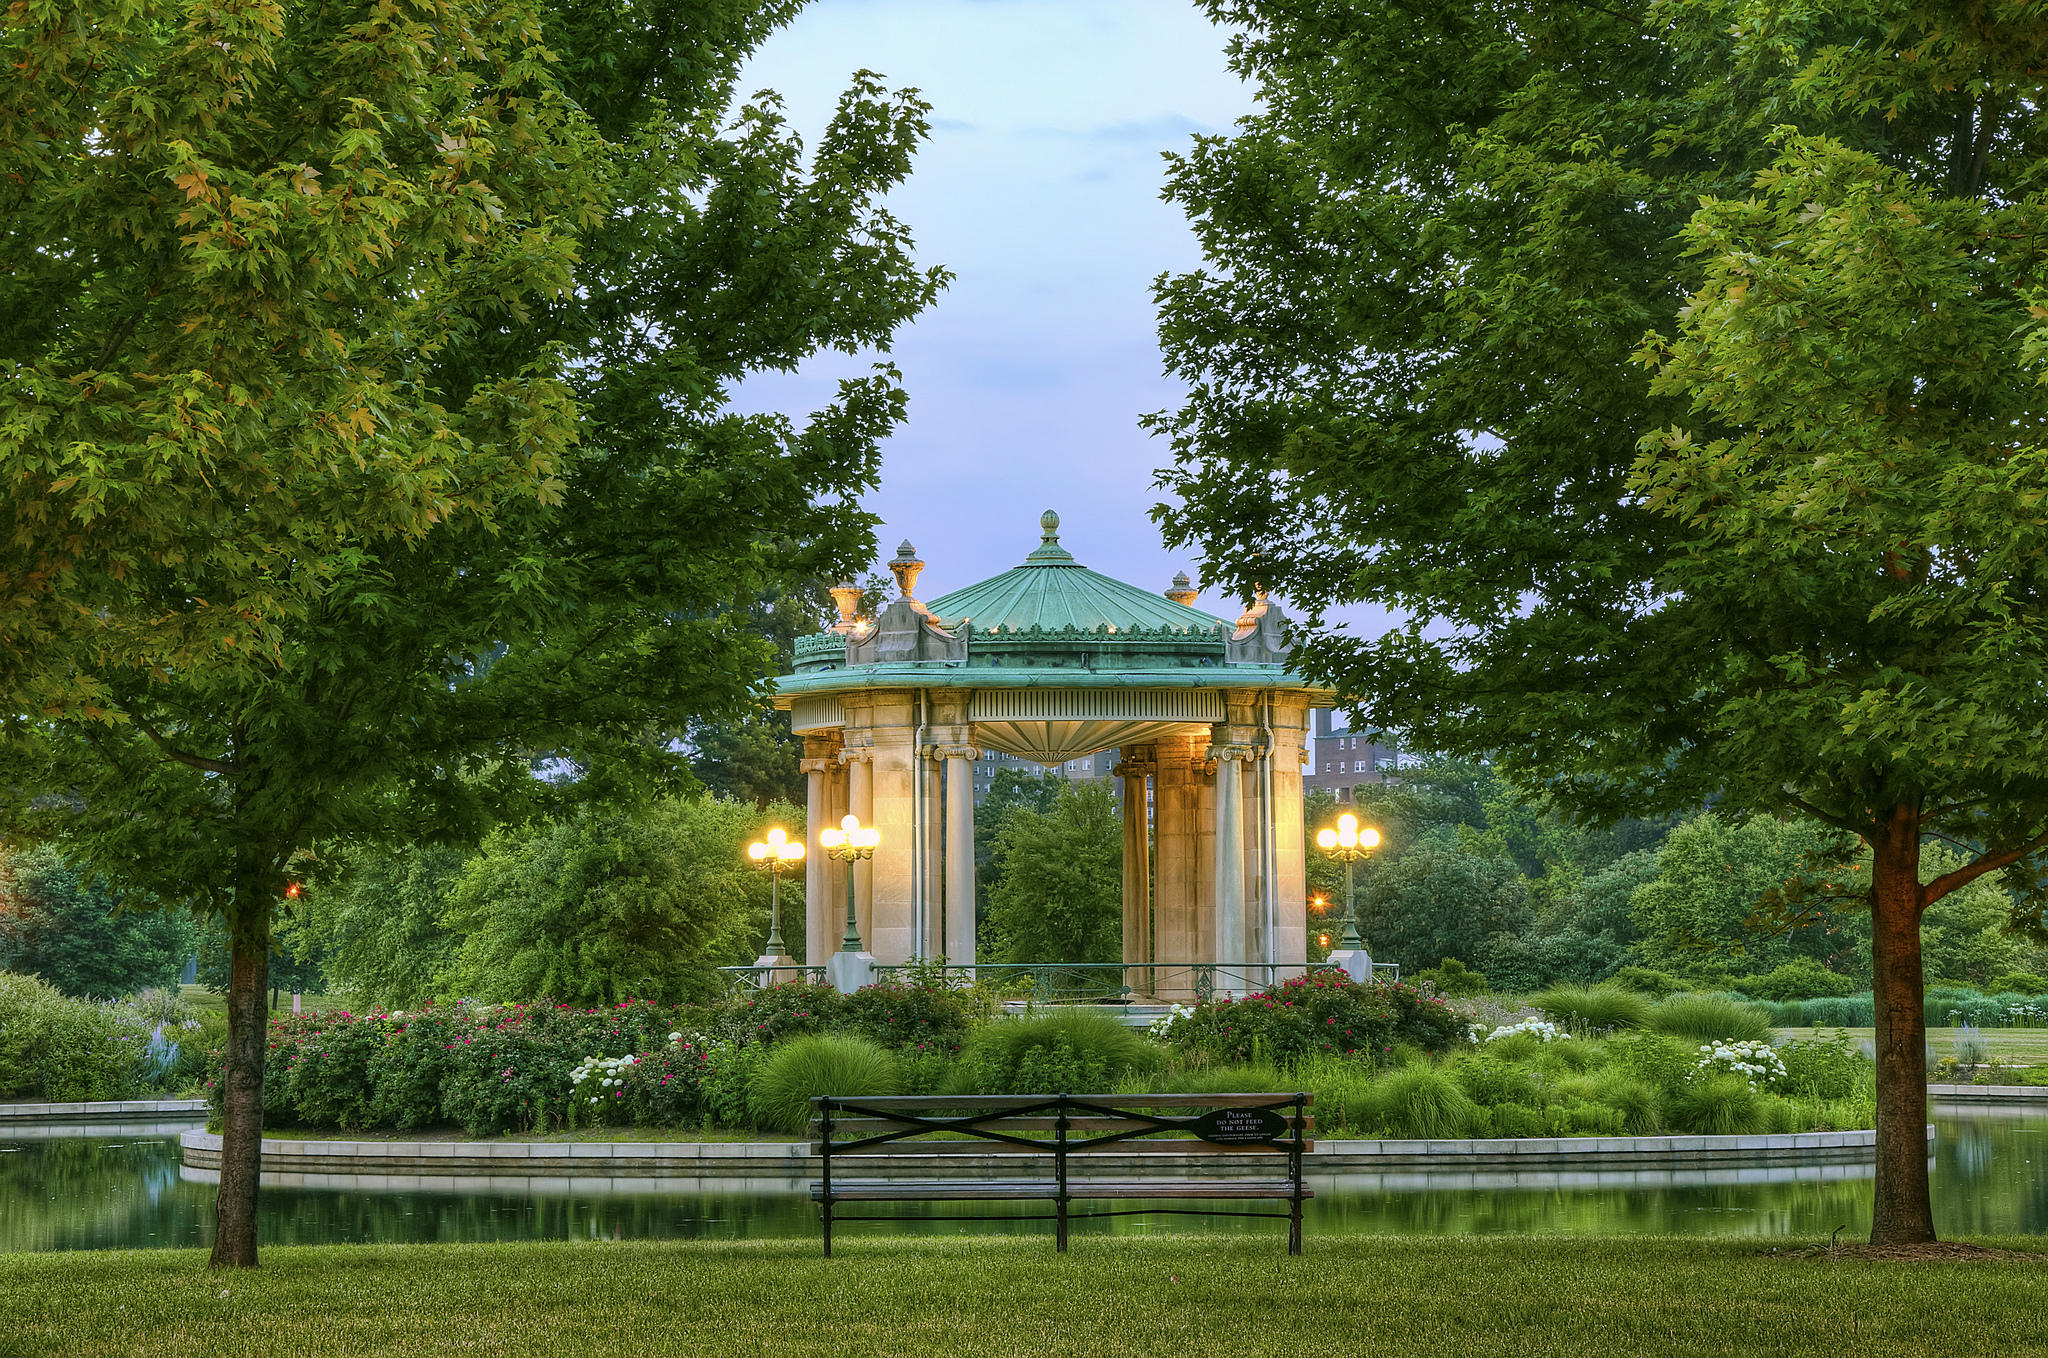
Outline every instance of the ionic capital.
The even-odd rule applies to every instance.
[[[849,747],[840,751],[837,757],[838,762],[843,765],[851,765],[855,763],[871,763],[873,759],[873,752],[872,747],[864,746]]]
[[[963,759],[971,762],[979,759],[983,753],[980,748],[970,744],[943,744],[929,747],[932,759],[943,761],[954,759]]]

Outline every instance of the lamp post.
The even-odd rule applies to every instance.
[[[839,826],[819,831],[819,843],[830,858],[846,863],[847,929],[841,948],[828,962],[828,973],[835,987],[843,993],[851,993],[870,982],[875,958],[863,950],[858,928],[856,899],[855,864],[871,857],[880,841],[879,831],[872,827],[862,827],[856,816],[850,814],[843,818]]]
[[[1343,932],[1338,950],[1330,954],[1328,960],[1339,965],[1355,980],[1363,982],[1371,978],[1371,960],[1358,931],[1355,916],[1355,864],[1370,857],[1380,844],[1380,834],[1374,827],[1360,827],[1357,817],[1347,812],[1339,817],[1336,826],[1318,831],[1316,843],[1320,849],[1343,862],[1345,870]]]
[[[805,857],[805,844],[800,840],[790,840],[783,828],[775,827],[769,830],[764,840],[748,845],[747,854],[756,866],[765,868],[771,876],[771,922],[763,956],[757,960],[756,966],[771,969],[767,980],[774,981],[773,970],[794,965],[794,959],[788,956],[780,929],[779,876],[783,866],[799,862]]]

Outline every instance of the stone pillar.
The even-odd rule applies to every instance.
[[[833,930],[834,921],[842,919],[844,884],[841,865],[827,856],[817,841],[819,832],[835,824],[844,812],[837,809],[844,799],[842,767],[839,762],[840,737],[838,731],[804,735],[804,755],[801,767],[807,780],[806,822],[804,962],[818,967],[836,950],[838,935]]]
[[[915,695],[908,692],[876,693],[869,709],[871,762],[871,822],[882,836],[869,869],[868,915],[863,930],[864,941],[879,963],[894,964],[911,960],[917,943],[916,865],[921,850],[916,811],[916,784],[919,761],[915,747],[917,713]]]
[[[945,772],[945,826],[944,849],[945,879],[945,953],[950,964],[970,967],[976,960],[976,878],[974,790],[973,765],[980,752],[970,746],[941,746]]]
[[[1208,839],[1202,823],[1205,798],[1203,753],[1206,735],[1164,737],[1155,745],[1154,842],[1152,961],[1168,965],[1154,967],[1153,992],[1159,999],[1185,1001],[1195,998],[1195,977],[1184,964],[1209,960],[1204,888],[1208,874],[1202,850]]]
[[[1308,956],[1308,930],[1305,861],[1303,769],[1308,728],[1308,696],[1303,692],[1273,694],[1271,713],[1272,806],[1268,809],[1275,843],[1273,888],[1277,897],[1277,927],[1270,943],[1269,957],[1279,968],[1278,979],[1287,979],[1304,973]]]
[[[1122,958],[1128,969],[1154,961],[1152,926],[1152,880],[1147,785],[1157,765],[1154,746],[1128,746],[1120,752],[1121,761],[1112,771],[1123,780],[1122,826],[1123,830],[1123,909]],[[1139,994],[1153,993],[1151,971],[1126,971],[1125,981]]]
[[[1250,753],[1241,746],[1228,745],[1211,747],[1216,760],[1215,832],[1214,853],[1216,885],[1211,956],[1218,965],[1216,994],[1239,995],[1248,989],[1244,968],[1247,958],[1246,846],[1243,784]]]
[[[874,824],[873,769],[871,752],[866,747],[844,750],[841,757],[846,764],[848,787],[848,814],[855,816],[863,827]],[[850,865],[854,875],[857,925],[864,950],[873,952],[872,930],[873,858]],[[841,948],[844,932],[844,916],[839,914],[839,929],[834,936],[834,952]]]

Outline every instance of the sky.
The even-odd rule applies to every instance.
[[[1253,107],[1253,92],[1226,69],[1227,34],[1211,26],[1189,0],[815,0],[763,46],[741,79],[742,92],[772,87],[783,96],[794,126],[813,144],[853,71],[874,69],[893,87],[916,86],[932,106],[933,134],[889,208],[913,230],[920,262],[951,268],[957,281],[897,339],[891,357],[905,373],[910,419],[885,445],[881,489],[866,502],[881,518],[881,558],[907,537],[927,564],[918,592],[926,599],[1014,567],[1037,543],[1040,511],[1058,510],[1063,543],[1087,566],[1148,589],[1164,590],[1178,569],[1200,576],[1192,553],[1169,554],[1147,512],[1162,496],[1151,482],[1170,451],[1138,426],[1141,415],[1177,405],[1180,390],[1162,374],[1150,288],[1157,274],[1197,267],[1201,257],[1182,213],[1160,199],[1164,151],[1186,148],[1195,133],[1224,133]],[[866,370],[868,360],[829,355],[795,374],[750,379],[739,398],[741,407],[801,415],[826,403],[837,378]],[[1238,603],[1206,591],[1197,606],[1233,617]]]

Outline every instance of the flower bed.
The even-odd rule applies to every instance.
[[[1870,1063],[1846,1039],[1788,1044],[1695,1043],[1641,1030],[1593,1041],[1536,1019],[1470,1031],[1468,1017],[1441,998],[1407,986],[1363,986],[1320,973],[1251,996],[1180,1007],[1142,1034],[1098,1012],[1058,1008],[1020,1019],[995,1019],[986,997],[928,980],[877,986],[848,997],[806,983],[775,986],[713,1007],[683,1008],[634,1003],[594,1011],[549,1005],[461,1006],[417,1012],[280,1017],[273,1023],[266,1074],[271,1123],[284,1127],[405,1130],[457,1125],[473,1136],[609,1126],[752,1130],[767,1107],[785,1124],[813,1081],[823,1093],[856,1076],[871,1091],[995,1093],[1059,1086],[1069,1092],[1310,1091],[1323,1136],[1545,1136],[1845,1130],[1870,1126]]]

